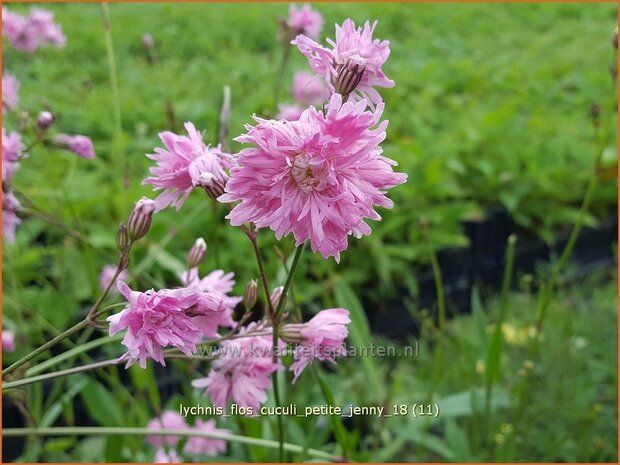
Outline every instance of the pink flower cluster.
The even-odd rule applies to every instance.
[[[327,41],[331,48],[324,47],[305,35],[299,35],[292,42],[307,58],[312,69],[324,79],[331,94],[335,92],[335,81],[340,71],[351,61],[363,67],[364,71],[352,99],[366,99],[376,105],[383,100],[374,87],[390,88],[394,86],[394,81],[386,77],[382,70],[383,65],[389,57],[390,50],[388,41],[381,41],[372,37],[377,24],[366,22],[363,27],[357,28],[351,19],[347,19],[341,26],[336,25],[335,41],[328,39]]]
[[[156,209],[159,211],[171,205],[179,209],[196,186],[202,186],[212,176],[220,178],[224,177],[224,169],[229,169],[234,165],[235,161],[233,156],[222,151],[220,146],[211,148],[204,143],[202,133],[198,132],[193,124],[188,122],[185,126],[188,136],[181,136],[168,131],[160,133],[160,138],[166,148],[156,148],[154,154],[146,155],[158,164],[150,170],[152,176],[145,179],[142,184],[150,184],[157,190],[164,190],[156,199]]]
[[[193,427],[187,424],[185,418],[178,413],[170,410],[165,410],[160,417],[154,418],[147,423],[147,429],[152,430],[168,429],[173,430],[195,430],[207,433],[214,433],[220,435],[226,435],[232,432],[227,429],[218,429],[214,419],[204,420],[197,418]],[[227,446],[225,439],[217,439],[204,436],[191,436],[187,440],[183,449],[183,453],[189,455],[217,456],[226,452]],[[147,442],[157,448],[154,463],[181,463],[182,461],[175,448],[181,439],[177,436],[161,436],[151,435],[146,438]]]
[[[5,240],[10,244],[14,243],[16,229],[21,221],[17,214],[21,206],[19,202],[10,189],[10,182],[19,168],[19,161],[26,156],[24,152],[25,148],[22,142],[20,134],[15,132],[7,133],[4,127],[2,129],[2,184],[3,188],[2,197],[2,229]]]
[[[222,270],[216,270],[199,279],[198,268],[193,268],[188,271],[181,273],[180,277],[184,286],[198,291],[221,301],[222,310],[209,312],[195,317],[194,322],[201,330],[205,338],[214,338],[218,336],[218,328],[223,327],[231,328],[234,325],[233,316],[234,309],[242,299],[242,297],[232,297],[228,295],[232,290],[234,285],[234,273],[226,273]]]
[[[2,8],[2,24],[3,34],[12,46],[19,50],[32,53],[39,47],[45,45],[52,45],[56,47],[61,48],[66,45],[66,39],[60,26],[55,23],[53,13],[35,7],[31,8],[29,15],[26,16],[10,11],[5,7]]]
[[[323,19],[321,14],[306,4],[303,7],[299,8],[295,5],[290,5],[289,10],[289,15],[286,24],[293,34],[297,35],[300,34],[305,35],[313,39],[318,39],[323,27]]]
[[[124,356],[127,360],[127,367],[138,361],[141,368],[146,368],[147,358],[151,358],[165,366],[163,347],[176,347],[188,356],[196,352],[196,345],[200,340],[203,334],[186,312],[199,303],[200,293],[187,289],[163,289],[156,292],[152,290],[143,293],[131,290],[124,282],[120,281],[118,285],[119,292],[128,300],[128,306],[120,312],[107,318],[109,322],[109,334],[114,335],[123,330],[127,330],[122,343],[129,350]]]
[[[105,291],[112,280],[115,274],[117,269],[116,265],[108,264],[103,267],[100,273],[99,278],[99,284],[101,292]],[[110,293],[118,293],[117,284],[120,281],[127,281],[129,278],[129,274],[125,268],[119,274],[115,281],[110,289]]]
[[[205,395],[210,397],[213,404],[224,408],[230,400],[244,407],[249,407],[256,410],[267,398],[267,389],[271,388],[270,376],[276,371],[283,368],[281,364],[273,361],[272,338],[271,334],[251,336],[248,335],[261,329],[254,322],[241,330],[240,335],[248,336],[223,341],[217,357],[211,364],[211,370],[206,378],[197,379],[192,382],[192,386],[196,388],[206,388]],[[284,343],[280,343],[280,348],[284,349]],[[260,333],[271,331],[266,329]]]
[[[279,112],[277,116],[278,119],[284,119],[290,121],[297,121],[307,106],[312,105],[318,106],[327,102],[327,89],[323,80],[318,77],[306,72],[296,72],[294,79],[292,94],[297,103],[289,104],[278,104]]]
[[[407,175],[393,172],[395,162],[383,156],[380,144],[386,137],[387,120],[379,123],[383,107],[381,103],[374,112],[366,111],[366,101],[342,103],[340,94],[333,94],[326,115],[312,107],[304,111],[299,120],[293,122],[257,119],[256,127],[247,126],[248,133],[235,140],[254,145],[242,150],[239,155],[239,166],[231,168],[231,177],[226,186],[226,193],[218,199],[222,202],[239,202],[227,217],[236,226],[252,221],[259,227],[270,227],[279,239],[292,232],[298,246],[309,239],[313,251],[319,252],[326,258],[332,256],[339,262],[340,252],[346,249],[349,235],[361,236],[370,234],[371,230],[363,219],[379,220],[380,216],[374,210],[375,206],[392,207],[393,203],[385,194],[386,190],[405,182]]]
[[[344,342],[348,335],[348,325],[351,321],[348,310],[340,308],[322,310],[304,325],[291,325],[291,330],[285,327],[284,331],[288,331],[292,333],[298,332],[301,341],[294,351],[294,360],[291,369],[294,373],[293,383],[298,379],[304,369],[315,359],[322,361],[335,362],[336,357],[345,355]]]

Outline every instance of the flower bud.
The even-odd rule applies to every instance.
[[[37,118],[37,124],[38,128],[42,130],[46,130],[53,124],[54,120],[54,116],[51,112],[47,111],[44,111],[40,112]]]
[[[301,333],[301,331],[304,326],[303,324],[288,324],[281,327],[279,334],[281,339],[286,342],[291,343],[301,343],[304,339]]]
[[[258,285],[256,280],[252,279],[247,284],[244,291],[243,298],[243,302],[246,310],[251,310],[255,305],[258,299]]]
[[[207,245],[204,239],[200,236],[195,242],[191,249],[189,251],[187,257],[187,263],[189,269],[194,268],[200,265],[204,258],[207,249]]]
[[[154,40],[153,36],[149,33],[145,33],[142,37],[142,43],[143,47],[147,49],[153,47],[154,45]]]
[[[210,172],[206,172],[201,175],[198,184],[202,186],[207,193],[212,199],[216,199],[225,193],[225,189],[226,183],[228,179],[228,176],[224,174],[224,176],[217,176]]]
[[[618,26],[616,26],[613,32],[612,37],[612,45],[617,51],[618,47]]]
[[[70,151],[83,158],[91,159],[95,157],[95,153],[92,141],[89,137],[81,135],[76,135],[58,134],[52,141],[55,146],[65,150]]]
[[[125,223],[121,223],[118,229],[116,240],[116,245],[119,252],[124,252],[129,246],[130,241],[128,233],[127,227]]]
[[[335,91],[343,96],[343,100],[346,101],[350,93],[354,91],[360,82],[362,78],[366,68],[364,64],[364,59],[355,54],[341,67],[339,71],[334,83]]]
[[[276,310],[277,309],[279,304],[282,297],[282,293],[284,288],[283,286],[277,286],[272,292],[270,296],[270,300],[274,310]]]
[[[128,232],[129,238],[133,241],[137,241],[146,235],[150,228],[152,220],[152,216],[155,210],[155,202],[152,200],[145,197],[142,197],[135,205],[130,215],[128,222]]]

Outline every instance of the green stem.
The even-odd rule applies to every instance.
[[[291,285],[302,254],[306,243],[304,243],[296,249],[295,255],[289,272],[285,283],[283,288],[282,295],[278,303],[275,313],[276,322],[273,324],[275,329],[279,323],[280,318],[286,302],[286,297],[289,289]]]
[[[252,244],[253,249],[256,259],[259,270],[259,276],[264,290],[268,308],[269,312],[269,316],[272,321],[276,313],[270,298],[270,291],[268,282],[260,249],[257,238],[257,231],[249,229],[244,229],[245,232]],[[284,298],[284,294],[281,299],[282,301]]]
[[[503,278],[499,318],[496,324],[493,336],[493,343],[490,344],[487,357],[486,384],[486,408],[487,418],[490,414],[493,385],[496,382],[499,375],[499,367],[503,345],[503,336],[502,327],[505,317],[508,305],[509,294],[512,281],[514,266],[516,243],[516,236],[512,233],[508,238]]]
[[[272,320],[272,330],[273,334],[272,339],[272,358],[275,363],[277,360],[277,353],[279,334],[279,326],[281,315],[285,305],[287,293],[290,287],[304,248],[304,243],[296,249],[295,255],[280,298]],[[277,415],[278,431],[278,437],[280,445],[279,454],[279,458],[280,462],[284,462],[284,451],[283,447],[284,441],[284,429],[282,415]],[[272,373],[272,382],[274,389],[274,401],[277,407],[281,405],[281,401],[279,393],[279,386],[277,372]]]
[[[32,352],[18,360],[8,367],[3,370],[3,377],[9,374],[18,368],[36,357],[51,347],[58,343],[85,327],[89,325],[89,320],[84,319],[55,337]]]
[[[129,182],[129,174],[124,151],[120,147],[122,131],[122,126],[120,102],[119,88],[111,28],[109,6],[107,2],[103,2],[102,6],[104,35],[109,75],[112,93],[113,114],[114,122],[114,138],[115,154],[123,176],[123,183],[126,188]]]
[[[69,359],[76,357],[90,350],[114,341],[118,341],[122,338],[119,336],[106,336],[80,345],[26,370],[25,374],[30,377],[38,374],[46,370],[51,367]]]
[[[148,436],[159,435],[187,437],[203,437],[269,448],[278,448],[279,444],[275,441],[271,440],[236,435],[226,433],[210,432],[193,429],[178,430],[174,429],[155,429],[124,427],[49,427],[45,428],[3,428],[3,437],[37,436],[110,436],[118,436],[129,435]],[[298,453],[306,452],[313,457],[334,461],[340,461],[341,457],[314,449],[306,449],[298,444],[284,443],[284,449],[291,452]]]
[[[122,360],[116,358],[114,359],[106,360],[89,364],[58,371],[21,379],[15,381],[5,382],[2,383],[2,389],[5,390],[13,389],[24,386],[36,383],[70,375],[119,364]]]
[[[442,274],[435,251],[431,249],[429,253],[432,270],[436,289],[436,293],[438,309],[438,327],[441,332],[445,329],[446,313],[445,297]]]

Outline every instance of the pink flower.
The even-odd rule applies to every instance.
[[[166,429],[183,430],[188,428],[184,417],[178,413],[170,410],[165,410],[160,417],[157,417],[150,420],[147,425],[147,429],[152,430]],[[156,447],[161,447],[165,444],[169,446],[175,446],[179,440],[179,436],[152,436],[150,435],[146,437],[147,442]]]
[[[76,135],[58,134],[54,139],[54,144],[58,147],[71,152],[83,158],[90,159],[94,158],[96,156],[92,141],[89,137],[81,135]]]
[[[323,20],[322,16],[318,11],[314,10],[307,4],[300,8],[292,4],[289,7],[289,16],[286,22],[287,25],[294,34],[301,34],[317,40],[323,28]]]
[[[171,205],[179,209],[183,204],[195,186],[201,185],[202,180],[206,175],[223,176],[223,169],[228,169],[234,165],[234,158],[229,154],[222,152],[219,146],[215,148],[209,148],[203,141],[203,134],[197,131],[194,125],[188,121],[185,126],[188,136],[180,136],[168,131],[162,132],[159,136],[166,148],[155,148],[155,154],[148,154],[147,157],[156,161],[157,166],[150,168],[151,177],[144,179],[143,184],[152,184],[156,190],[164,190],[156,199],[158,211]]]
[[[297,121],[305,109],[296,104],[278,104],[278,110],[277,118],[289,121]]]
[[[53,13],[45,10],[33,7],[28,18],[29,24],[29,28],[33,29],[35,34],[41,44],[50,44],[60,48],[64,47],[66,44],[66,38],[63,33],[61,27],[54,22],[54,17]]]
[[[234,325],[233,314],[234,309],[242,299],[242,297],[232,297],[227,295],[232,289],[234,285],[234,273],[226,273],[222,270],[215,270],[200,280],[197,268],[192,268],[188,271],[184,272],[179,275],[184,286],[195,289],[203,294],[202,300],[199,306],[203,314],[195,317],[193,322],[202,330],[204,338],[212,338],[217,336],[219,327],[231,327]]]
[[[202,335],[200,330],[186,311],[197,304],[200,300],[200,293],[190,289],[163,289],[156,292],[152,290],[143,293],[131,290],[124,282],[118,281],[118,288],[120,292],[128,301],[127,307],[120,312],[107,318],[110,323],[109,334],[113,335],[126,328],[127,332],[122,342],[129,350],[124,356],[127,360],[127,367],[138,361],[142,368],[146,368],[147,356],[165,366],[165,362],[162,348],[167,347],[176,347],[188,356],[196,352],[196,343],[200,341]]]
[[[314,358],[324,361],[335,362],[335,357],[345,355],[344,341],[348,335],[347,325],[351,322],[348,310],[340,308],[322,310],[304,325],[289,325],[283,332],[290,331],[297,334],[302,340],[295,349],[294,354],[295,360],[291,366],[294,376],[293,382],[295,382],[305,368]]]
[[[213,403],[224,408],[231,399],[242,407],[251,407],[256,411],[261,403],[267,400],[266,390],[271,388],[270,375],[282,367],[280,363],[272,361],[272,335],[262,336],[246,337],[224,341],[221,345],[218,357],[212,362],[210,374],[205,378],[197,379],[192,382],[192,386],[196,388],[206,388],[205,395],[210,397]],[[245,335],[257,329],[256,324],[251,324],[240,332]]]
[[[292,232],[298,245],[309,239],[313,251],[319,251],[325,258],[332,256],[339,260],[340,252],[347,248],[347,241],[350,234],[360,237],[371,233],[371,229],[364,221],[365,217],[375,220],[382,219],[374,210],[375,205],[390,208],[394,205],[384,191],[406,181],[406,174],[392,172],[395,162],[383,156],[380,144],[385,138],[386,121],[378,124],[384,104],[379,104],[375,112],[365,111],[366,101],[341,103],[341,95],[333,94],[326,115],[310,106],[297,122],[275,121],[256,118],[257,124],[235,140],[256,145],[239,152],[239,166],[231,169],[231,178],[226,187],[226,193],[218,199],[222,202],[241,201],[227,217],[235,227],[252,221],[257,227],[270,227],[279,239]]]
[[[17,216],[17,212],[21,206],[19,202],[12,192],[8,191],[3,193],[2,198],[2,230],[4,238],[8,244],[13,244],[15,241],[15,234],[17,226],[21,223],[21,219]]]
[[[9,73],[4,73],[2,77],[2,103],[3,113],[6,109],[8,111],[12,111],[16,109],[18,105],[19,100],[18,96],[19,86],[19,82],[15,76]]]
[[[173,449],[171,449],[166,452],[166,450],[162,448],[157,448],[154,458],[154,463],[183,463],[183,460],[179,456],[177,452]]]
[[[99,276],[99,280],[100,288],[101,292],[105,291],[113,277],[116,271],[116,265],[108,264],[103,267],[101,272]],[[115,284],[119,281],[126,281],[129,279],[129,275],[126,269],[121,271],[114,284],[110,289],[109,294],[118,293],[118,290]]]
[[[9,352],[14,352],[15,350],[15,339],[14,332],[10,330],[3,330],[2,333],[2,351]]]
[[[292,41],[307,58],[312,69],[324,78],[330,93],[335,93],[334,84],[340,70],[350,59],[366,68],[357,87],[356,92],[359,96],[351,95],[352,99],[366,98],[375,105],[383,101],[374,87],[394,87],[394,82],[386,77],[381,68],[389,56],[390,50],[388,41],[373,40],[372,35],[377,24],[376,20],[371,27],[370,22],[366,22],[363,28],[356,28],[352,20],[348,19],[340,26],[336,25],[336,41],[327,40],[332,49],[325,48],[306,36],[300,35]]]
[[[26,149],[21,140],[21,136],[18,132],[7,133],[3,126],[2,131],[2,182],[9,182],[13,177],[19,167],[19,160],[26,155],[22,152]]]
[[[32,8],[30,13],[27,17],[17,13],[10,11],[3,6],[2,17],[3,35],[6,36],[12,46],[20,50],[30,53],[34,52],[40,46],[50,44],[59,48],[64,47],[66,43],[66,39],[60,26],[55,23],[51,12],[37,8]]]
[[[320,105],[327,102],[328,98],[327,90],[324,81],[318,77],[307,72],[297,72],[294,77],[293,92],[293,97],[299,102],[306,105]]]
[[[221,439],[215,439],[207,437],[192,436],[187,441],[183,450],[187,454],[200,454],[208,456],[217,456],[218,454],[225,453],[227,448],[226,441]],[[197,419],[195,425],[195,429],[210,433],[229,434],[232,432],[227,429],[220,429],[216,428],[216,424],[214,418],[203,422],[201,419]]]

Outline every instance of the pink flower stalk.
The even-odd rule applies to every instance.
[[[92,141],[89,137],[81,135],[76,135],[58,134],[54,139],[54,144],[58,147],[72,152],[80,157],[88,159],[92,159],[96,156]]]
[[[13,244],[15,241],[15,234],[17,226],[21,223],[21,219],[17,216],[17,212],[21,206],[19,202],[12,192],[8,191],[3,193],[2,198],[2,230],[4,238],[8,244]]]
[[[210,397],[212,403],[225,409],[227,402],[231,400],[243,407],[251,407],[257,411],[260,404],[267,400],[267,389],[271,388],[270,376],[277,370],[282,368],[281,363],[272,361],[272,338],[270,334],[265,336],[250,336],[222,342],[219,356],[212,362],[210,374],[205,378],[197,379],[192,382],[192,386],[196,388],[206,388],[205,395]],[[256,324],[251,324],[240,332],[240,334],[249,334],[257,329]],[[280,350],[285,345],[281,341]]]
[[[292,4],[289,7],[289,15],[286,24],[291,31],[296,35],[299,34],[304,35],[316,40],[319,36],[323,27],[323,17],[318,11],[314,10],[307,4],[300,8]]]
[[[108,264],[103,267],[101,272],[99,276],[99,283],[101,292],[104,292],[110,283],[116,271],[116,265]],[[125,268],[120,273],[112,287],[110,289],[110,294],[118,293],[117,284],[120,281],[127,281],[129,278],[129,274]]]
[[[18,93],[19,89],[19,82],[15,76],[9,73],[4,73],[2,77],[2,105],[3,111],[12,111],[16,109],[18,105],[19,101]]]
[[[22,142],[20,133],[15,132],[7,133],[3,126],[2,131],[2,182],[8,182],[12,179],[19,167],[19,160],[25,156],[24,152],[25,148]]]
[[[335,362],[335,357],[346,355],[345,351],[344,342],[348,335],[348,325],[351,321],[349,315],[349,311],[341,308],[322,310],[304,325],[289,325],[290,331],[297,334],[301,341],[294,351],[295,360],[291,366],[294,376],[293,383],[295,382],[308,364],[314,359]]]
[[[248,133],[238,137],[236,141],[255,144],[239,153],[239,166],[232,169],[226,192],[219,200],[223,202],[239,202],[227,217],[235,227],[251,221],[258,227],[270,227],[279,239],[290,233],[294,235],[297,246],[309,239],[313,251],[318,252],[325,258],[332,256],[339,262],[340,252],[346,249],[349,234],[358,237],[372,233],[370,228],[364,221],[365,217],[376,221],[382,219],[374,210],[375,205],[390,208],[394,205],[384,191],[406,181],[406,174],[395,173],[392,168],[396,163],[382,155],[380,144],[386,137],[387,120],[379,123],[384,104],[378,105],[375,112],[366,111],[366,101],[341,103],[341,95],[333,94],[326,115],[310,106],[297,122],[291,122],[257,119],[256,127],[247,126]]]
[[[328,92],[324,82],[320,77],[311,74],[307,72],[297,72],[294,77],[293,92],[293,96],[295,100],[305,105],[320,105],[327,102],[328,98]]]
[[[235,162],[233,155],[222,152],[220,147],[211,148],[204,143],[202,133],[198,132],[192,123],[186,122],[185,126],[188,136],[180,136],[168,131],[160,133],[160,138],[166,148],[155,148],[155,154],[147,154],[147,157],[155,161],[158,165],[149,169],[152,176],[143,180],[143,184],[150,184],[157,190],[164,190],[156,199],[157,211],[173,205],[178,211],[196,185],[201,185],[202,179],[210,175],[221,177],[225,175],[223,170],[232,167]]]
[[[154,458],[154,463],[183,463],[183,460],[179,456],[177,452],[173,449],[171,449],[166,452],[166,450],[162,448],[157,448]]]
[[[6,36],[12,46],[18,49],[32,54],[39,46],[50,44],[60,48],[66,46],[66,39],[60,26],[55,23],[53,17],[53,13],[37,8],[32,8],[30,14],[26,16],[10,11],[3,6],[2,17],[3,35]]]
[[[15,339],[14,332],[10,330],[2,330],[2,351],[9,352],[14,352],[15,350]]]
[[[200,340],[202,335],[201,331],[186,312],[200,301],[201,294],[192,289],[163,289],[156,292],[152,290],[143,293],[131,290],[124,282],[118,281],[118,290],[128,301],[128,305],[120,312],[107,318],[110,323],[109,334],[114,335],[123,330],[127,331],[122,343],[129,350],[124,356],[127,360],[127,368],[139,360],[139,366],[146,369],[147,358],[151,358],[165,366],[163,347],[176,347],[188,356],[196,352],[196,345]]]
[[[305,109],[296,104],[278,104],[278,114],[276,115],[277,119],[285,120],[290,121],[297,121]]]
[[[226,452],[227,446],[226,441],[221,439],[216,439],[205,437],[192,436],[188,439],[183,450],[185,454],[199,454],[209,456],[216,456]],[[210,433],[229,434],[232,432],[227,429],[220,429],[216,428],[216,423],[214,419],[210,419],[206,421],[202,421],[201,419],[197,419],[195,425],[195,429]]]
[[[307,36],[299,35],[292,42],[307,58],[312,69],[324,78],[330,93],[336,92],[335,85],[336,78],[343,67],[351,60],[365,68],[364,72],[355,90],[355,94],[351,94],[352,100],[365,99],[376,105],[382,101],[381,97],[374,87],[381,87],[388,88],[394,86],[394,81],[386,77],[381,68],[386,61],[390,54],[389,41],[373,40],[372,35],[377,24],[376,20],[371,26],[367,21],[363,27],[357,28],[352,20],[348,19],[340,26],[336,25],[336,40],[327,39],[331,49],[322,46]]]
[[[166,429],[183,430],[187,429],[188,427],[184,417],[178,413],[171,410],[165,410],[160,417],[157,417],[150,420],[147,425],[147,429],[152,430]],[[169,446],[175,446],[178,442],[180,438],[177,436],[152,436],[150,435],[146,437],[147,442],[156,447],[161,448],[165,444]]]
[[[234,309],[242,299],[242,297],[232,297],[227,294],[231,292],[234,285],[234,273],[226,273],[222,270],[215,270],[200,280],[197,268],[191,268],[190,270],[179,274],[179,276],[184,286],[195,289],[202,293],[202,300],[198,307],[202,314],[194,318],[194,322],[202,331],[204,338],[213,338],[217,336],[219,327],[231,327],[234,325],[233,314]]]

